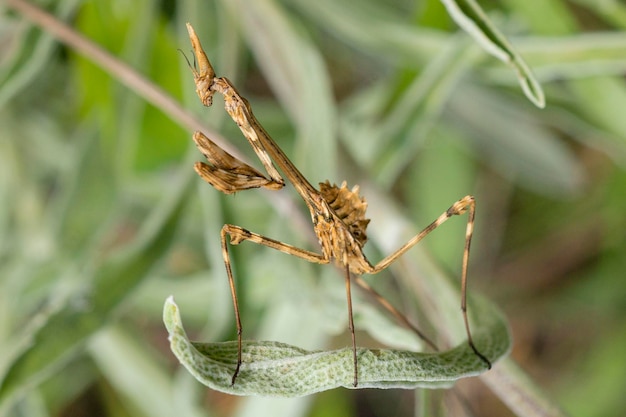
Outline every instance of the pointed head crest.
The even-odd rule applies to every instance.
[[[193,67],[189,65],[194,77],[194,79],[196,86],[196,91],[202,103],[206,106],[211,106],[213,93],[211,86],[213,85],[215,74],[214,70],[208,59],[196,34],[191,24],[187,23],[187,29],[195,56],[194,64]]]

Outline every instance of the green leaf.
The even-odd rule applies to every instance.
[[[514,49],[503,34],[493,24],[477,3],[473,0],[441,0],[444,4],[450,15],[460,27],[473,37],[487,52],[511,66],[515,71],[519,82],[524,93],[531,102],[541,109],[545,106],[545,98],[542,88],[523,59]]]
[[[271,341],[243,341],[243,362],[235,384],[230,384],[237,360],[237,342],[205,343],[191,342],[184,331],[178,307],[170,296],[165,302],[163,319],[169,334],[170,347],[179,360],[195,378],[212,389],[235,395],[255,395],[285,397],[297,397],[339,387],[353,388],[353,372],[352,351],[350,347],[329,351],[309,351],[285,344]],[[440,388],[450,386],[456,379],[477,375],[487,370],[486,365],[476,356],[467,343],[462,343],[452,349],[435,353],[424,353],[400,350],[357,348],[359,377],[358,388]],[[477,348],[493,362],[507,353],[510,347],[510,338],[508,328],[504,320],[487,304],[481,303],[480,314],[476,316],[480,326],[475,328],[474,337]]]

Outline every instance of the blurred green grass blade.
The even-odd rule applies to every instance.
[[[441,47],[419,74],[414,75],[405,88],[394,98],[392,83],[388,81],[360,91],[344,103],[340,123],[340,137],[350,154],[360,165],[374,168],[375,175],[381,183],[389,184],[395,181],[399,172],[405,169],[408,162],[414,158],[415,154],[423,145],[432,128],[440,121],[442,112],[460,79],[467,71],[477,56],[478,48],[468,48],[468,39],[464,36],[452,36]]]
[[[596,0],[573,0],[574,3],[577,3],[592,10],[592,11],[608,21],[621,28],[626,28],[626,4],[621,0],[604,0],[600,1]]]
[[[155,355],[156,352],[151,352],[152,346],[146,346],[148,341],[138,338],[133,334],[119,325],[112,325],[100,331],[90,339],[89,351],[104,376],[114,389],[123,394],[146,416],[157,417],[170,417],[176,414],[176,408],[173,402],[172,381],[165,367],[160,364]]]
[[[49,318],[46,324],[33,334],[31,346],[16,359],[4,377],[0,389],[0,409],[8,408],[13,400],[57,371],[76,354],[85,340],[104,325],[114,311],[141,281],[147,277],[152,267],[161,260],[168,249],[184,208],[187,193],[191,190],[191,169],[179,181],[175,193],[165,197],[146,220],[134,241],[127,246],[121,248],[95,271],[93,278],[94,283],[90,299],[82,306],[70,303]]]
[[[339,387],[352,388],[353,374],[352,351],[350,347],[332,351],[310,351],[277,342],[263,341],[245,341],[243,348],[243,362],[236,384],[230,385],[237,356],[237,342],[209,343],[190,343],[183,328],[178,307],[170,296],[164,306],[164,322],[169,333],[170,347],[179,360],[199,381],[213,389],[236,395],[253,395],[287,397],[302,396]],[[436,353],[420,353],[396,350],[359,348],[359,388],[439,388],[449,386],[457,379],[480,374],[486,370],[485,364],[476,356],[465,342],[450,350]],[[474,304],[478,326],[474,330],[474,339],[478,349],[494,362],[507,353],[511,343],[508,328],[504,320],[486,302]]]
[[[543,194],[563,197],[580,191],[585,179],[582,167],[574,154],[555,133],[543,125],[520,105],[503,95],[468,86],[464,86],[457,91],[456,100],[450,101],[450,108],[455,116],[453,122],[466,137],[474,142],[474,146],[489,163],[505,177],[512,181]]]
[[[406,89],[385,118],[381,126],[382,132],[380,141],[383,145],[377,153],[376,172],[380,182],[386,184],[391,184],[396,181],[398,176],[414,158],[415,154],[424,143],[432,129],[441,119],[441,114],[461,78],[472,65],[477,55],[475,48],[468,48],[467,42],[463,39],[452,37],[449,42],[442,48],[441,52],[434,56],[424,69]]]
[[[364,0],[319,0],[315,1],[303,0],[289,0],[297,9],[334,36],[354,47],[372,55],[406,59],[417,66],[422,64],[438,51],[449,34],[444,32],[426,29],[406,24],[405,15],[399,13],[384,2]]]
[[[4,62],[0,67],[0,107],[4,106],[24,89],[29,87],[33,80],[47,70],[53,52],[58,45],[52,36],[35,28],[28,28],[18,42],[22,43],[16,54],[11,58],[11,62]],[[65,0],[56,2],[54,14],[61,19],[65,19],[72,15],[77,7],[82,2],[79,0]],[[8,18],[3,15],[0,21]],[[18,30],[17,26],[12,30]]]
[[[565,36],[541,36],[520,38],[517,43],[517,47],[532,66],[536,78],[545,83],[567,79],[589,78],[600,75],[622,75],[626,70],[626,37],[623,32],[594,32],[592,33],[576,33]],[[507,85],[512,84],[507,70],[489,65],[485,70],[486,77],[489,81]]]
[[[533,381],[531,377],[523,371],[515,361],[509,358],[505,358],[491,372],[482,374],[481,379],[500,399],[504,403],[518,416],[523,417],[565,417],[569,416],[553,400],[549,398],[547,393]]]
[[[576,410],[577,415],[614,415],[614,410],[624,409],[625,402],[623,389],[626,385],[626,375],[623,371],[626,366],[626,360],[623,353],[626,349],[626,321],[617,324],[615,333],[604,336],[599,342],[598,348],[581,357],[580,362],[572,373],[581,372],[589,376],[584,382],[574,378],[568,379],[564,386],[560,387],[561,397],[568,410]],[[623,292],[623,285],[619,284],[606,291],[615,293],[615,297],[619,297]],[[618,280],[623,270],[620,268],[615,276]],[[611,301],[604,299],[601,301],[611,306]],[[622,290],[617,292],[616,287]]]
[[[595,149],[603,153],[612,160],[616,164],[626,168],[626,142],[623,135],[622,135],[599,128],[594,124],[579,115],[571,111],[560,108],[551,108],[545,116],[553,126],[560,127],[574,140],[590,148]]]
[[[575,94],[581,102],[581,113],[588,120],[602,129],[615,134],[618,137],[622,139],[622,146],[626,141],[626,118],[623,117],[623,109],[626,108],[626,85],[623,79],[604,77],[592,78],[577,80],[571,83],[570,88]]]
[[[488,52],[502,61],[512,66],[515,71],[521,87],[524,93],[531,102],[541,109],[545,106],[545,98],[542,88],[523,59],[514,49],[505,37],[490,20],[485,13],[474,0],[441,0],[444,4],[452,18],[456,21],[459,26],[469,34]]]
[[[529,33],[549,35],[557,37],[570,33],[578,26],[578,20],[572,12],[570,6],[565,2],[561,0],[545,0],[539,1],[517,0],[507,0],[506,5],[508,16],[514,16],[524,22],[524,31]],[[524,54],[525,58],[529,58]]]

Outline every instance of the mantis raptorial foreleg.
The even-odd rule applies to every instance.
[[[209,164],[197,162],[194,167],[197,173],[206,181],[222,192],[229,194],[248,189],[262,187],[274,190],[284,187],[284,182],[280,176],[276,179],[266,178],[261,172],[237,159],[225,151],[200,132],[195,132],[193,138],[198,148],[208,160]]]

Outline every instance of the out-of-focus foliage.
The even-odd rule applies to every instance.
[[[626,85],[626,6],[620,1],[508,0],[480,3],[529,65],[545,90],[546,108],[540,111],[525,98],[511,69],[481,50],[450,19],[440,2],[354,0],[74,1],[38,1],[55,15],[138,70],[219,128],[244,153],[252,154],[218,105],[209,112],[199,106],[187,65],[177,49],[189,50],[184,23],[192,21],[219,74],[237,81],[266,129],[312,182],[350,180],[379,190],[364,195],[401,207],[399,217],[372,205],[368,256],[375,261],[398,245],[407,218],[415,232],[466,193],[477,196],[478,216],[470,270],[470,290],[483,293],[500,305],[513,323],[514,357],[534,378],[538,386],[573,416],[617,416],[624,408],[625,362],[626,224]],[[205,390],[170,354],[161,320],[162,301],[172,293],[183,310],[188,333],[201,340],[229,340],[235,337],[231,303],[219,247],[219,230],[225,221],[310,249],[308,230],[270,195],[253,191],[226,197],[192,176],[190,133],[75,52],[57,43],[2,4],[0,18],[0,397],[3,414],[33,416],[90,414],[147,416],[276,415],[348,416],[367,409],[370,415],[458,414],[459,395],[405,391],[359,392],[339,390],[295,400],[233,399]],[[243,245],[232,251],[246,338],[277,340],[311,349],[348,345],[343,284],[331,268],[320,268],[254,245]],[[461,320],[457,304],[417,301],[412,286],[428,276],[400,268],[370,281],[402,309],[425,322],[430,335],[441,331],[433,314]],[[433,262],[456,278],[463,244],[464,221],[454,220],[424,241]],[[466,380],[455,390],[478,415],[513,415],[474,381]],[[380,316],[369,312],[373,305],[364,297],[355,300],[357,328],[366,329]],[[362,331],[359,344],[376,344]]]

